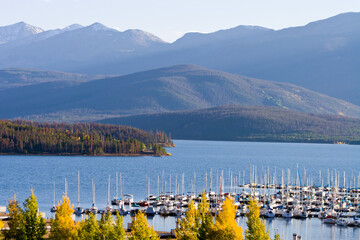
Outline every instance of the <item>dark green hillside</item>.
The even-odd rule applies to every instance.
[[[50,71],[45,71],[30,69],[4,69],[0,71],[0,90],[8,89],[9,88],[25,86],[34,84],[59,81],[66,83],[73,82],[79,83],[97,79],[104,78],[104,76],[89,75],[83,74],[69,73]]]
[[[102,123],[121,124],[130,124],[137,127],[149,130],[159,129],[172,134],[172,138],[181,139],[222,140],[247,141],[269,141],[292,142],[308,142],[329,143],[344,142],[354,144],[360,144],[360,119],[356,119],[339,116],[323,115],[310,114],[273,107],[245,106],[226,106],[220,107],[190,111],[173,112],[139,115],[101,120]]]
[[[180,65],[136,73],[129,75],[92,81],[72,86],[57,86],[55,82],[10,89],[0,92],[0,118],[6,118],[25,117],[31,115],[41,115],[61,112],[64,117],[66,113],[73,114],[75,109],[105,115],[130,115],[144,113],[200,109],[232,104],[258,106],[273,106],[305,112],[325,114],[343,115],[355,117],[360,117],[360,107],[347,102],[314,92],[301,87],[289,84],[256,79],[203,68],[195,65]]]
[[[135,128],[124,126],[105,125],[96,123],[94,124],[85,123],[79,124],[58,124],[36,123],[21,121],[8,121],[0,120],[0,154],[46,154],[57,155],[61,154],[78,155],[133,155],[142,154],[144,150],[148,153],[164,155],[167,152],[159,145],[167,145],[172,143],[170,138],[163,132],[156,132],[155,134]]]

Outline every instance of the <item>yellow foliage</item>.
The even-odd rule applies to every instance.
[[[2,239],[2,231],[1,230],[4,226],[4,224],[0,218],[0,239]]]
[[[246,229],[245,239],[248,240],[269,240],[271,239],[269,233],[270,232],[266,230],[265,222],[264,221],[260,219],[260,208],[256,199],[252,198],[251,197],[249,204],[249,212],[247,215],[247,223],[248,229]]]
[[[145,216],[145,214],[140,211],[135,215],[135,216],[132,221],[131,228],[131,234],[129,239],[132,240],[156,240],[160,239],[160,238],[155,231],[154,228],[149,225]]]
[[[77,228],[71,216],[74,211],[73,209],[73,205],[70,205],[70,201],[68,197],[63,195],[62,200],[58,205],[56,210],[55,219],[51,219],[51,224],[50,239],[64,239],[69,240],[76,239],[77,237]]]
[[[175,233],[176,239],[181,240],[198,240],[198,235],[199,217],[198,211],[197,211],[193,202],[191,201],[188,206],[188,209],[185,214],[185,218],[182,218],[179,222],[179,226],[176,230]]]
[[[211,235],[211,239],[222,240],[242,240],[243,238],[243,231],[241,226],[239,227],[236,222],[235,220],[236,214],[236,209],[233,201],[231,198],[227,197],[222,206],[222,211],[219,212],[218,216],[216,216],[215,220],[215,224],[212,231]]]

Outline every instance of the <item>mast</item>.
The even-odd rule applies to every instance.
[[[54,179],[53,186],[53,206],[55,207],[56,206],[55,199],[55,181]]]
[[[67,198],[67,191],[68,187],[67,183],[67,179],[65,177],[65,195]]]
[[[94,208],[95,204],[95,184],[93,178],[92,180],[92,205]]]
[[[207,170],[205,173],[205,192],[207,192]]]
[[[196,174],[194,171],[194,194],[195,198],[197,195],[196,182]]]
[[[80,205],[80,173],[78,170],[78,208]]]
[[[108,200],[107,205],[109,208],[110,204],[110,175],[109,173],[108,182]]]
[[[171,186],[171,173],[169,177],[170,178],[169,181],[169,191],[170,195],[169,193],[170,196],[172,192],[171,189],[172,191]]]
[[[115,199],[118,199],[118,189],[119,185],[118,180],[118,172],[116,172],[116,194]]]
[[[210,189],[208,190],[212,191],[212,183],[213,185],[212,176],[212,168],[210,171]]]

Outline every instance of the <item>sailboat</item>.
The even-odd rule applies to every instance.
[[[110,199],[110,176],[109,174],[108,183],[108,194],[107,207],[105,208],[105,212],[112,212],[113,208],[112,210]]]
[[[93,213],[93,214],[97,214],[98,210],[98,209],[95,205],[95,184],[93,178],[92,180],[92,205],[89,209],[89,211]]]
[[[56,212],[57,208],[55,201],[55,179],[53,185],[54,185],[53,188],[53,206],[50,210],[50,212]]]
[[[76,208],[75,206],[74,213],[76,215],[81,215],[84,211],[82,207],[80,205],[80,174],[78,170],[78,204]]]

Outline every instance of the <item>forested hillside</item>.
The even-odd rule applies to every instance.
[[[0,92],[0,118],[25,118],[29,120],[39,120],[48,119],[49,114],[58,117],[53,120],[59,122],[66,118],[75,121],[90,121],[113,116],[172,111],[182,111],[207,108],[232,104],[258,106],[273,106],[305,112],[324,114],[343,115],[353,117],[360,117],[360,107],[345,101],[327,96],[295,85],[256,79],[204,68],[194,65],[179,65],[169,67],[140,72],[124,76],[95,80],[73,86],[60,87],[55,83],[46,83],[10,89]],[[82,113],[89,113],[89,117]]]
[[[171,133],[173,138],[178,139],[215,140],[250,141],[292,142],[303,142],[332,143],[343,142],[353,144],[360,144],[360,119],[343,117],[343,116],[309,114],[275,107],[249,106],[224,106],[220,107],[190,111],[171,112],[155,114],[148,114],[106,119],[100,122],[115,124],[127,124],[148,130],[157,129]]]
[[[166,150],[159,145],[168,145],[172,143],[171,138],[167,136],[164,132],[159,132],[153,133],[131,127],[123,126],[105,125],[97,123],[93,124],[86,123],[72,124],[60,124],[36,123],[21,121],[7,121],[2,120],[0,123],[0,153],[9,154],[50,154],[89,155],[105,155],[109,154],[120,155],[134,155],[146,153],[151,154],[162,155],[166,154]]]

